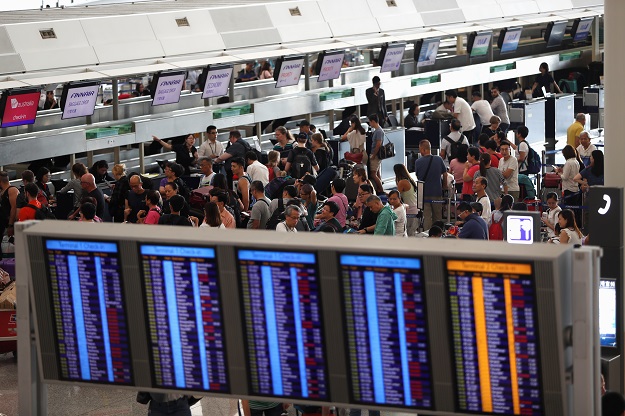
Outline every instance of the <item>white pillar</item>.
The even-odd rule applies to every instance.
[[[605,185],[611,187],[625,187],[625,176],[622,172],[622,156],[625,152],[625,141],[619,136],[622,129],[621,119],[622,115],[619,106],[625,93],[625,85],[621,82],[623,69],[625,65],[625,46],[622,45],[625,38],[625,27],[622,23],[625,16],[625,3],[621,0],[605,0],[604,7],[604,44],[605,58],[604,62],[605,104],[605,147],[604,151],[605,159]],[[625,361],[625,357],[621,356],[621,394],[623,387],[623,376]],[[625,255],[622,251],[621,258]],[[621,232],[625,232],[625,226]],[[620,294],[616,298],[622,298]],[[620,282],[624,281],[622,276]]]

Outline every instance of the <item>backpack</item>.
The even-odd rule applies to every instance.
[[[265,195],[271,200],[282,197],[283,190],[285,186],[290,185],[294,185],[296,181],[294,178],[280,177],[276,177],[268,183],[265,187]]]
[[[526,172],[529,174],[536,174],[540,172],[542,164],[541,158],[536,151],[533,150],[529,144],[527,144],[528,148],[528,154],[526,160],[527,164],[527,168]]]
[[[444,137],[444,140],[447,140],[450,144],[451,145],[450,150],[450,154],[446,155],[449,162],[450,161],[457,157],[458,149],[459,145],[462,144],[463,140],[466,137],[462,134],[458,140],[459,141],[454,141],[448,136]]]
[[[29,203],[25,205],[25,207],[29,207],[33,209],[35,212],[35,219],[38,220],[57,219],[55,216],[48,207],[44,206],[40,208],[39,208],[32,204]]]
[[[178,194],[182,196],[186,201],[189,201],[189,198],[191,194],[191,191],[189,187],[184,180],[180,178],[176,178],[174,181],[178,187]]]
[[[293,149],[294,155],[293,162],[292,160],[290,175],[294,178],[299,179],[307,173],[313,173],[312,164],[307,154],[307,149],[297,148]]]
[[[269,219],[266,224],[266,229],[271,230],[275,230],[279,223],[285,220],[285,216],[284,213],[285,209],[284,202],[281,195],[278,200],[278,206]]]
[[[502,229],[503,215],[501,218],[498,223],[494,219],[494,213],[491,217],[491,224],[488,229],[489,233],[489,240],[498,240],[502,241],[503,239],[503,227]]]

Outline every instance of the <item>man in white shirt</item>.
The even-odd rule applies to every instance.
[[[490,103],[486,100],[482,99],[482,94],[478,91],[472,91],[472,102],[471,107],[478,115],[483,126],[484,125],[490,125],[490,118],[494,115]]]
[[[467,102],[463,98],[459,97],[456,89],[445,91],[446,100],[453,105],[453,111],[452,109],[453,116],[459,120],[462,126],[462,132],[468,137],[472,137],[476,125],[473,116],[473,111]]]
[[[580,144],[577,148],[577,152],[587,168],[590,164],[590,157],[593,151],[597,150],[596,146],[590,143],[590,139],[588,131],[582,131],[579,136]]]
[[[285,216],[285,220],[277,224],[276,229],[277,232],[297,232],[296,227],[302,213],[300,209],[297,205],[290,205],[286,207],[284,212]]]
[[[520,189],[518,182],[518,162],[516,158],[511,155],[511,149],[509,141],[502,141],[500,147],[500,151],[503,157],[499,162],[499,169],[502,173],[505,180],[504,189],[505,193],[509,194],[513,197],[515,201],[519,201]]]
[[[246,172],[250,177],[253,182],[257,180],[263,183],[263,186],[266,186],[269,182],[269,172],[267,167],[258,161],[257,154],[253,151],[248,151],[245,156],[245,161],[247,165]]]
[[[474,179],[472,189],[476,196],[476,201],[482,205],[482,210],[481,217],[485,220],[487,224],[490,224],[491,218],[491,203],[489,198],[485,190],[486,190],[488,183],[487,178],[479,176]]]
[[[198,188],[199,188],[211,185],[212,180],[215,174],[212,168],[212,160],[207,157],[201,157],[199,160],[199,165],[202,172],[202,176],[200,178],[200,182]]]
[[[222,143],[217,140],[217,127],[211,125],[207,127],[207,132],[208,140],[201,145],[198,150],[198,157],[208,157],[214,159],[220,156],[224,153],[224,148]]]
[[[517,153],[517,159],[519,166],[519,173],[527,175],[527,168],[528,170],[527,162],[527,158],[529,154],[529,146],[526,141],[529,131],[527,127],[522,125],[516,129],[515,136],[518,142]]]
[[[452,119],[450,123],[450,131],[449,135],[441,140],[441,149],[439,154],[442,159],[447,163],[456,156],[453,151],[452,145],[456,147],[456,144],[465,144],[468,146],[470,146],[469,142],[466,136],[461,133],[460,131],[462,127],[460,121],[456,119]],[[451,141],[454,141],[453,145]],[[448,141],[447,137],[450,139]]]

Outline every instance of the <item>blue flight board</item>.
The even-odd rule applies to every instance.
[[[227,374],[224,332],[218,276],[215,252],[214,248],[179,246],[155,245],[139,245],[146,311],[146,317],[148,329],[148,343],[152,366],[154,384],[159,387],[189,390],[220,392],[230,392]]]
[[[535,291],[531,263],[501,263],[489,261],[447,260],[446,265],[452,336],[452,351],[455,359],[456,401],[457,411],[512,415],[541,415],[545,412],[542,402],[536,291]]]
[[[339,261],[347,337],[348,373],[351,377],[350,392],[352,402],[385,406],[431,409],[433,404],[432,372],[429,351],[422,261],[418,258],[410,258],[340,254]]]
[[[117,243],[110,242],[60,240],[47,239],[44,244],[51,295],[52,314],[58,352],[60,373],[59,378],[63,380],[128,385],[133,384],[133,377],[126,311],[122,290],[120,261]]]
[[[315,253],[254,250],[237,250],[242,297],[243,317],[251,394],[265,396],[278,396],[293,398],[328,400],[329,394],[320,299],[320,285]]]

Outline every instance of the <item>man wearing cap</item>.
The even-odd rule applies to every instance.
[[[478,214],[474,213],[470,203],[466,202],[461,202],[458,206],[456,212],[457,217],[464,221],[464,225],[461,229],[458,238],[467,239],[488,240],[488,227],[485,221]]]
[[[302,133],[306,134],[307,138],[310,140],[311,137],[313,133],[311,130],[311,125],[309,121],[305,120],[303,120],[297,125],[300,129],[300,134]]]
[[[373,76],[372,81],[373,87],[366,89],[366,96],[368,103],[367,114],[376,114],[378,117],[380,126],[383,128],[388,118],[387,115],[385,97],[384,89],[380,88],[381,84],[380,78],[377,76]]]

